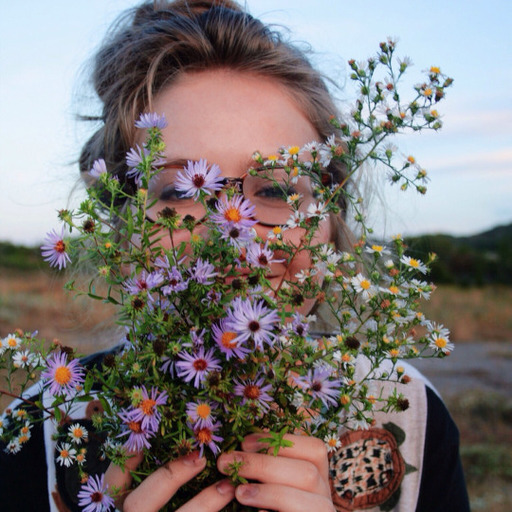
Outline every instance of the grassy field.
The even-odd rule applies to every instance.
[[[109,345],[112,341],[112,334],[104,334],[113,326],[113,307],[85,298],[73,298],[62,289],[66,279],[52,272],[23,272],[0,269],[0,336],[4,336],[18,327],[28,331],[39,330],[39,336],[48,340],[58,339],[64,344],[72,346],[82,353],[89,353]],[[503,394],[494,396],[472,388],[460,396],[450,397],[448,406],[461,432],[461,445],[463,462],[473,511],[507,512],[512,510],[512,398],[504,399]],[[512,344],[512,288],[500,287],[469,288],[441,287],[433,295],[431,301],[424,304],[423,310],[427,317],[443,323],[451,329],[453,340],[460,343],[467,341],[499,341]]]

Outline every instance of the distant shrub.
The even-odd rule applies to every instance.
[[[9,242],[0,242],[0,267],[5,269],[20,270],[24,271],[39,270],[42,265],[42,260],[39,248],[32,247],[32,248],[13,244]]]

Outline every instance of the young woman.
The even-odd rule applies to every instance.
[[[100,157],[127,188],[135,186],[126,169],[126,152],[144,136],[133,127],[141,112],[164,113],[169,125],[163,131],[166,167],[171,168],[202,159],[218,165],[226,178],[245,178],[255,149],[268,156],[282,147],[324,140],[334,132],[329,118],[338,112],[319,73],[313,69],[303,54],[232,1],[179,0],[147,2],[129,13],[96,55],[93,77],[95,89],[103,105],[100,128],[85,145],[80,158],[80,169],[85,174]],[[217,512],[234,500],[257,509],[288,511],[378,510],[415,511],[468,511],[467,498],[459,459],[457,430],[436,393],[410,368],[413,379],[406,391],[412,407],[400,415],[377,414],[375,425],[369,430],[346,433],[337,452],[328,457],[324,443],[320,439],[290,434],[294,446],[282,450],[277,457],[262,453],[257,434],[246,437],[238,451],[222,454],[218,459],[218,469],[225,474],[227,465],[235,459],[244,461],[240,474],[251,482],[234,488],[226,478],[206,488],[178,510]],[[30,445],[15,458],[2,453],[0,485],[8,510],[40,510],[77,510],[76,490],[63,471],[50,469],[46,477],[45,463],[54,466],[52,449],[45,455],[43,434],[35,431]],[[160,467],[117,504],[123,511],[156,511],[163,507],[182,485],[197,476],[205,468],[205,460],[194,453]],[[319,242],[333,242],[339,250],[350,245],[342,214],[322,221],[316,236]],[[302,255],[289,264],[275,261],[270,270],[270,281],[277,283],[311,265]],[[128,489],[131,483],[130,472],[113,465],[108,468],[106,478],[109,485]],[[268,219],[257,218],[256,231],[264,239],[269,231]],[[287,230],[288,239],[297,242],[303,234],[299,228]],[[142,457],[136,453],[126,467],[133,470]],[[310,300],[300,307],[306,315],[314,305]],[[330,172],[343,177],[344,168],[331,168]],[[30,488],[30,497],[18,490]],[[162,246],[169,246],[170,240],[162,238]],[[106,469],[99,461],[98,472]],[[182,240],[190,235],[183,229]]]

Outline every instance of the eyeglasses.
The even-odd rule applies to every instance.
[[[260,169],[246,173],[239,178],[225,177],[222,189],[231,188],[242,195],[251,202],[256,212],[255,219],[260,224],[267,226],[277,226],[286,224],[295,210],[306,213],[310,205],[316,203],[316,192],[310,178],[306,176],[295,177],[283,167],[276,167],[272,169]],[[189,215],[199,221],[205,218],[207,212],[203,204],[191,197],[185,197],[183,192],[176,189],[175,184],[182,167],[166,167],[150,183],[148,188],[150,207],[146,213],[149,220],[156,220],[166,207],[174,210],[183,217]],[[295,199],[299,207],[291,206]],[[217,191],[215,197],[220,196]]]

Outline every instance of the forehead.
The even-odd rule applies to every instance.
[[[283,146],[303,145],[313,140],[318,140],[318,134],[286,87],[268,77],[228,70],[218,70],[184,74],[155,97],[153,110],[166,116],[169,125],[162,131],[166,145],[166,156],[169,160],[206,158],[210,163],[217,163],[225,174],[248,161],[253,152],[257,150],[264,154],[271,154]]]

